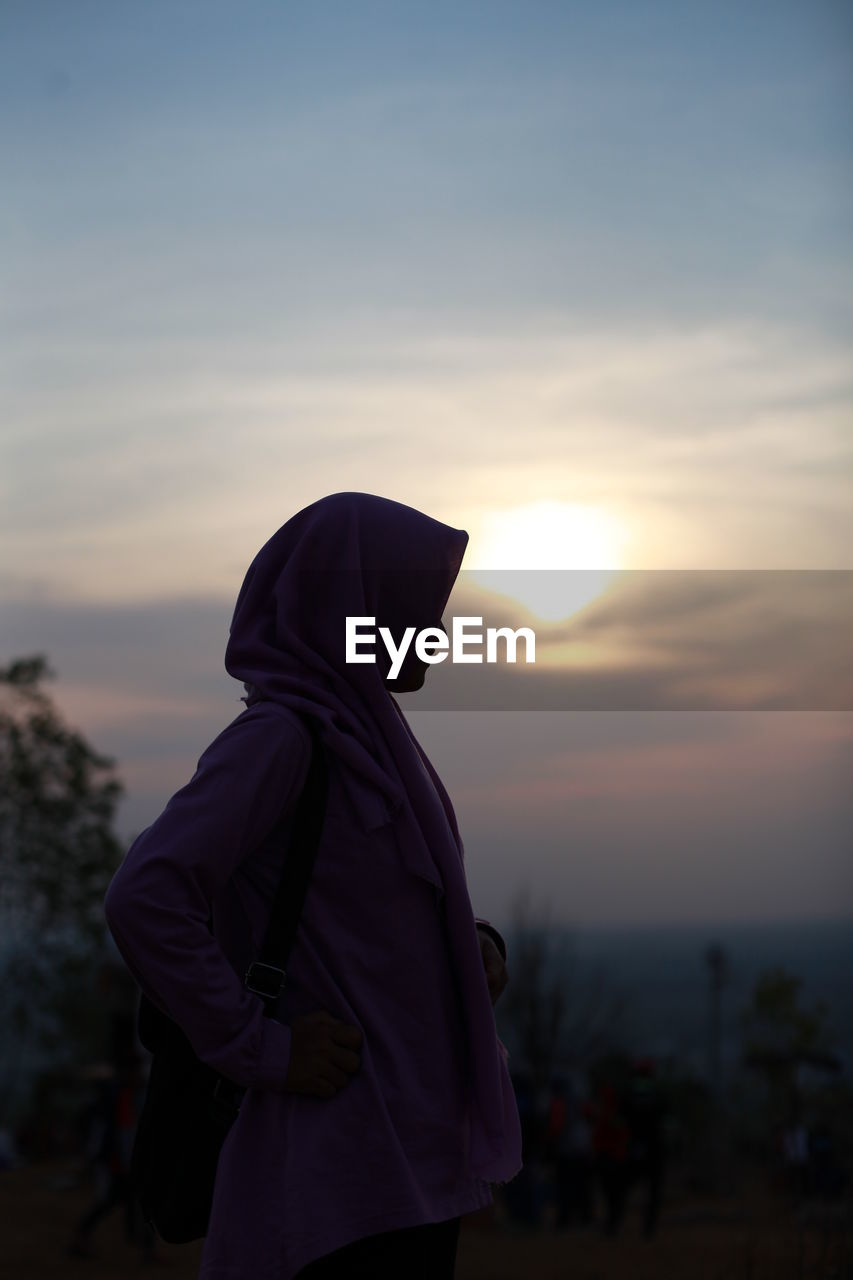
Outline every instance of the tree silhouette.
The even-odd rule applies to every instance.
[[[499,1031],[504,1028],[519,1058],[518,1065],[529,1073],[535,1090],[548,1088],[554,1074],[569,1067],[586,1066],[617,1042],[620,1017],[624,1009],[624,996],[611,988],[601,968],[582,978],[573,940],[565,931],[551,927],[547,912],[533,912],[528,889],[517,893],[512,909],[513,925],[510,958],[510,982],[497,1010]]]
[[[112,826],[115,808],[123,789],[111,759],[97,753],[80,734],[66,725],[42,685],[53,674],[43,654],[19,658],[0,668],[0,939],[0,1029],[5,1050],[4,1070],[7,1105],[13,1078],[27,1046],[38,1046],[67,1058],[92,1026],[91,974],[104,940],[103,899],[122,852]]]
[[[819,1001],[809,1010],[800,1004],[801,980],[781,967],[763,972],[756,982],[749,1005],[742,1011],[743,1055],[745,1064],[763,1076],[767,1085],[771,1112],[782,1117],[796,1107],[799,1095],[798,1068],[807,1065],[830,1072],[837,1070],[838,1061],[830,1046],[826,1006]]]

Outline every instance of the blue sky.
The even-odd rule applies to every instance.
[[[423,307],[480,317],[496,307],[582,317],[708,316],[785,317],[833,328],[844,312],[845,288],[834,267],[850,250],[849,162],[851,14],[843,4],[388,4],[130,4],[8,5],[3,31],[7,154],[16,193],[5,215],[21,250],[36,249],[39,267],[93,266],[96,252],[133,275],[160,261],[141,311],[125,312],[127,331],[140,335],[172,270],[209,289],[185,298],[185,311],[202,323],[209,292],[230,285],[261,328],[298,304]]]
[[[853,11],[843,3],[315,3],[75,3],[9,3],[0,10],[3,199],[0,206],[0,587],[4,652],[45,649],[58,670],[57,697],[94,740],[115,752],[129,784],[125,827],[147,821],[190,773],[207,738],[237,711],[221,660],[230,608],[253,553],[289,515],[324,493],[354,488],[391,495],[471,532],[468,565],[487,552],[496,521],[538,502],[599,513],[619,529],[620,563],[629,568],[849,568],[853,538],[852,181]],[[840,785],[818,850],[787,820],[788,857],[824,875],[809,912],[853,902],[838,859],[853,826],[841,781],[850,743],[850,717],[740,735],[743,769],[760,756],[803,780],[801,814],[826,812],[826,796],[812,767],[794,768],[783,739]],[[487,806],[451,733],[434,728],[437,762],[467,801],[471,877],[488,879]],[[708,748],[692,730],[676,754],[709,778],[707,749],[732,754],[707,720]],[[624,743],[637,738],[628,716],[611,744],[613,802],[629,784]],[[747,870],[766,798],[738,798]],[[124,632],[129,610],[156,638],[130,659]],[[703,905],[699,878],[664,903],[671,916]],[[625,845],[613,828],[597,865],[620,867]],[[796,877],[773,911],[795,910],[806,899]],[[747,909],[771,863],[743,878]],[[554,855],[542,853],[542,882],[560,888]],[[673,847],[696,825],[673,810]],[[561,753],[542,733],[542,773]],[[595,568],[603,547],[591,536],[581,555]],[[577,749],[577,726],[564,723],[566,743]],[[554,846],[554,828],[541,829],[541,850]],[[511,849],[499,885],[512,880]]]

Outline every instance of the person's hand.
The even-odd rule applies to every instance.
[[[509,979],[505,962],[500,951],[491,935],[484,930],[478,929],[478,938],[491,1001],[494,1006],[506,987]]]
[[[294,1019],[290,1024],[291,1036],[290,1060],[285,1085],[285,1092],[306,1094],[322,1098],[333,1098],[349,1081],[350,1077],[359,1070],[362,1033],[360,1029],[336,1019],[323,1009]]]

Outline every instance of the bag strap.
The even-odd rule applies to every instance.
[[[324,823],[328,790],[328,765],[325,751],[314,721],[303,720],[312,736],[312,752],[306,779],[293,816],[293,823],[281,877],[258,958],[249,965],[244,980],[245,986],[263,998],[267,1017],[273,1013],[286,980],[286,965],[295,937]]]
[[[273,1013],[286,978],[285,967],[294,940],[324,821],[328,784],[328,766],[325,751],[314,722],[302,718],[312,737],[312,754],[307,777],[295,809],[281,877],[258,959],[248,966],[244,981],[246,987],[262,997],[267,1017]],[[137,1019],[137,1033],[143,1046],[152,1054],[166,1044],[180,1047],[185,1057],[195,1059],[195,1053],[181,1028],[141,991]],[[213,933],[212,912],[207,927]],[[280,825],[283,834],[286,829],[286,819]]]

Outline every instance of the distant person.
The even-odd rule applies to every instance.
[[[124,1232],[127,1243],[139,1247],[144,1263],[157,1261],[154,1232],[145,1221],[130,1178],[130,1157],[140,1108],[143,1083],[140,1073],[140,1060],[135,1054],[119,1062],[115,1075],[100,1081],[96,1098],[87,1116],[86,1148],[95,1177],[96,1193],[92,1204],[77,1221],[68,1251],[72,1257],[96,1257],[93,1241],[94,1231],[101,1221],[120,1207],[123,1213]]]
[[[510,1216],[517,1222],[527,1227],[533,1227],[538,1223],[540,1208],[540,1183],[542,1148],[542,1119],[540,1115],[536,1090],[531,1076],[526,1071],[513,1071],[512,1080],[520,1122],[522,1163],[520,1172],[505,1190],[504,1199]]]
[[[19,1162],[14,1135],[11,1130],[4,1128],[0,1128],[0,1170],[4,1170],[16,1168]]]
[[[593,1122],[592,1141],[595,1168],[605,1205],[604,1231],[607,1235],[616,1236],[624,1215],[629,1182],[628,1152],[630,1133],[621,1105],[620,1096],[614,1084],[606,1080],[600,1083],[591,1106]]]
[[[809,1149],[811,1176],[811,1185],[816,1196],[821,1200],[830,1201],[836,1200],[842,1195],[848,1180],[831,1130],[826,1120],[821,1120],[815,1126],[809,1138]]]
[[[226,668],[246,689],[246,708],[202,753],[196,773],[133,844],[106,895],[104,910],[116,943],[147,996],[179,1024],[202,1060],[248,1091],[221,1153],[199,1280],[233,1278],[452,1277],[461,1215],[492,1204],[491,1183],[512,1180],[522,1162],[518,1113],[492,1007],[507,982],[504,941],[490,925],[474,920],[466,883],[462,844],[450,798],[392,694],[421,688],[428,667],[411,646],[398,678],[389,682],[390,658],[378,643],[375,663],[345,662],[346,617],[372,617],[399,642],[407,626],[441,628],[441,618],[464,555],[469,535],[390,499],[352,492],[323,497],[286,522],[252,560],[236,602],[225,657]],[[262,941],[287,846],[278,824],[290,821],[309,766],[312,742],[308,721],[319,736],[330,769],[327,816],[275,1018],[265,1017],[262,1000],[243,985],[243,976]]]
[[[650,1059],[644,1058],[634,1062],[623,1108],[629,1132],[628,1173],[629,1187],[638,1183],[645,1188],[645,1201],[643,1213],[643,1231],[648,1238],[656,1232],[659,1220],[665,1165],[665,1136],[664,1132],[665,1106],[659,1083],[656,1078],[654,1064]]]
[[[797,1105],[792,1112],[789,1123],[782,1135],[782,1151],[787,1188],[796,1200],[804,1199],[809,1194],[810,1155],[809,1133],[803,1117],[801,1107]]]
[[[554,1161],[557,1208],[556,1227],[563,1228],[577,1222],[585,1227],[592,1222],[592,1186],[593,1174],[592,1137],[585,1099],[577,1082],[569,1077],[554,1081],[548,1132],[549,1150]]]

